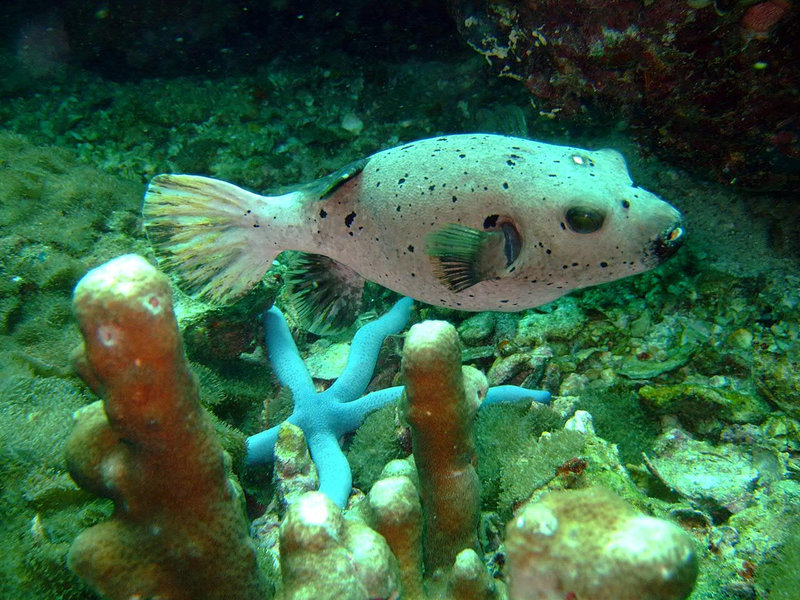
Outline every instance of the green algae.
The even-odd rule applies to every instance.
[[[408,453],[401,447],[399,426],[396,420],[396,408],[395,404],[390,404],[375,411],[366,417],[363,424],[356,432],[349,447],[347,458],[352,470],[353,485],[366,493],[379,478],[384,466],[391,460],[404,457]]]
[[[485,510],[499,508],[504,466],[520,459],[543,432],[558,429],[563,425],[563,420],[555,411],[545,406],[537,406],[530,408],[525,402],[485,406],[478,412],[475,424],[475,443],[478,457],[477,472],[481,482],[481,503]]]
[[[642,406],[634,390],[620,390],[588,390],[580,395],[577,407],[587,411],[592,415],[595,429],[598,436],[617,445],[621,459],[624,464],[640,464],[643,452],[650,450],[661,429],[657,419]]]
[[[65,556],[70,542],[87,521],[91,522],[108,510],[106,504],[94,500],[78,489],[65,472],[62,454],[73,412],[89,400],[78,381],[58,377],[42,378],[29,375],[14,375],[0,380],[0,499],[0,550],[5,558],[0,563],[0,596],[20,599],[48,597],[70,599],[95,598],[66,567]]]

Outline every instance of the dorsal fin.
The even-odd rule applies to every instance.
[[[364,284],[364,279],[350,268],[326,256],[301,252],[292,252],[289,257],[289,267],[284,278],[289,302],[289,311],[303,329],[318,335],[329,335],[343,330],[352,325],[360,311]]]
[[[304,192],[308,193],[308,197],[314,201],[324,200],[332,194],[342,185],[362,172],[370,158],[363,158],[348,164],[333,172],[314,181],[302,186]]]

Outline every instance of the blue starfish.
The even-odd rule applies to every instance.
[[[399,398],[404,386],[395,386],[363,395],[371,378],[382,343],[387,336],[398,332],[407,324],[413,299],[403,298],[386,314],[360,328],[354,336],[346,365],[340,377],[325,391],[317,393],[312,379],[301,357],[282,312],[274,306],[265,313],[265,338],[269,359],[280,382],[293,392],[294,409],[287,421],[301,428],[304,433],[312,459],[317,467],[320,483],[320,490],[341,507],[345,506],[353,485],[350,467],[339,445],[339,437],[358,428],[369,413]],[[246,463],[250,466],[274,461],[274,448],[280,426],[276,426],[248,438],[246,442]],[[550,393],[507,385],[491,387],[483,404],[529,399],[545,403],[549,401]]]

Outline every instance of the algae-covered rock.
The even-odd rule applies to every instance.
[[[644,508],[649,503],[621,463],[616,446],[595,435],[590,414],[579,410],[561,430],[545,433],[535,441],[529,441],[523,452],[503,465],[501,471],[499,504],[501,513],[508,517],[511,509],[530,499],[536,499],[551,491],[576,488],[583,488],[595,485],[611,490],[636,506]]]
[[[638,356],[630,356],[626,357],[618,369],[618,373],[628,378],[638,380],[654,378],[674,370],[686,364],[691,357],[695,349],[690,346],[678,348],[671,356],[663,360],[655,360],[643,359]]]
[[[474,346],[485,343],[491,335],[495,327],[496,317],[494,313],[490,312],[481,312],[470,317],[463,322],[458,328],[459,338],[468,346]]]
[[[575,338],[580,330],[588,320],[576,299],[569,297],[564,297],[536,310],[548,312],[528,312],[519,322],[517,335],[514,341],[519,346],[532,346],[551,339],[566,339]]]
[[[679,429],[672,429],[661,436],[654,446],[653,455],[647,462],[648,467],[664,484],[697,507],[723,519],[746,508],[753,500],[754,490],[761,474],[753,465],[753,458],[743,447],[730,444],[713,445],[707,442],[695,440]]]
[[[789,355],[781,355],[768,352],[757,352],[754,357],[753,372],[754,379],[759,390],[769,402],[796,418],[800,418],[800,378],[798,374],[800,367],[797,359]]]
[[[689,422],[713,418],[735,423],[760,423],[769,415],[769,407],[754,394],[744,393],[720,386],[713,386],[708,383],[697,382],[673,385],[651,386],[647,385],[639,389],[639,396],[658,414],[675,414]]]

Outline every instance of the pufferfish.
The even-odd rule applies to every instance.
[[[279,195],[259,195],[222,181],[195,175],[161,174],[150,181],[143,205],[144,227],[162,267],[176,275],[182,289],[213,303],[228,303],[260,282],[279,252],[297,250],[286,280],[297,313],[310,331],[340,328],[357,316],[364,278],[422,302],[467,311],[516,311],[545,304],[573,290],[647,271],[674,254],[686,238],[680,212],[654,194],[632,184],[623,155],[608,149],[594,151],[493,134],[459,134],[420,140],[373,154],[322,178]]]

